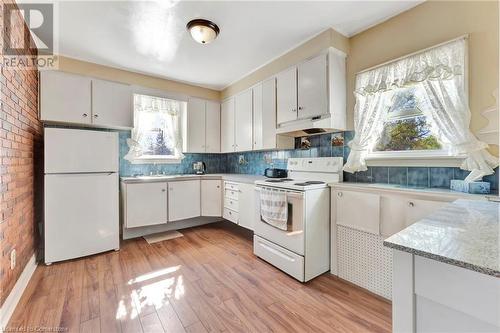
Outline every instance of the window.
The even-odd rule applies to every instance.
[[[431,126],[430,122],[421,110],[422,105],[417,98],[416,93],[416,87],[398,89],[393,96],[392,105],[388,111],[384,124],[384,129],[373,151],[383,151],[387,152],[392,151],[433,151],[442,150],[442,145],[438,140],[431,132]]]
[[[154,96],[139,94],[134,94],[134,128],[132,131],[132,138],[128,140],[130,150],[125,158],[129,160],[133,163],[175,163],[180,161],[184,157],[182,153],[182,123],[186,108],[186,102]]]
[[[354,126],[355,134],[353,140],[349,142],[350,152],[343,170],[350,173],[367,170],[367,159],[371,165],[432,166],[457,166],[481,175],[490,175],[498,164],[498,160],[487,151],[487,144],[478,140],[470,130],[470,113],[467,94],[467,36],[463,36],[394,60],[356,74],[355,95]]]

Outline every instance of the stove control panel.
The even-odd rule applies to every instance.
[[[291,171],[316,172],[322,172],[333,173],[342,172],[343,162],[343,157],[320,157],[318,158],[288,158],[287,170]]]

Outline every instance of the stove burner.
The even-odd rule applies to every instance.
[[[280,183],[288,181],[292,181],[294,179],[284,178],[281,178],[277,179],[271,179],[265,180],[265,182],[276,183]]]
[[[307,182],[296,183],[293,185],[300,186],[316,185],[319,184],[325,184],[325,182],[321,181],[305,181]]]

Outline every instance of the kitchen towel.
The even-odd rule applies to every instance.
[[[260,191],[260,209],[261,219],[265,222],[273,226],[282,230],[287,230],[288,212],[287,194],[283,191],[261,188]]]

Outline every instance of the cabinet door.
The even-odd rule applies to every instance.
[[[220,153],[220,138],[221,134],[220,127],[220,105],[218,102],[208,101],[206,103],[206,114],[205,118],[206,124],[205,133],[205,152],[210,153]]]
[[[297,75],[298,87],[298,119],[305,119],[310,118],[328,113],[328,97],[327,74],[327,55],[320,55],[298,65]]]
[[[171,222],[200,216],[200,180],[190,180],[186,181],[169,182],[168,185],[169,190],[168,199],[168,210],[169,222]]]
[[[239,184],[240,193],[239,194],[239,225],[248,229],[254,230],[255,210],[255,192],[254,194],[255,186],[252,184]]]
[[[139,227],[160,224],[167,223],[167,183],[132,183],[126,185],[126,217],[125,222],[127,228]]]
[[[252,91],[253,90],[249,89],[237,95],[235,99],[235,145],[236,151],[247,151],[252,150],[253,136],[252,138],[253,127],[252,123],[253,119],[253,111],[252,113],[253,106],[252,95]]]
[[[132,128],[133,124],[132,99],[132,92],[129,85],[102,80],[92,79],[92,122],[96,125],[111,127]]]
[[[232,97],[222,102],[221,107],[221,152],[225,153],[230,152],[234,152],[235,148],[235,129],[234,106],[234,98]]]
[[[187,153],[205,153],[205,138],[206,134],[205,130],[206,118],[206,114],[205,109],[206,105],[206,101],[201,99],[194,98],[190,98],[188,102],[187,109]]]
[[[256,86],[252,88],[253,96],[253,149],[256,150],[263,149],[263,103],[262,97],[263,99],[262,90],[262,82]]]
[[[51,262],[80,257],[119,248],[119,211],[118,188],[118,174],[111,174],[94,173],[90,174],[62,174],[45,176],[45,195],[44,199],[45,209],[45,262]]]
[[[351,191],[335,191],[336,200],[336,224],[378,235],[380,228],[380,196],[375,194]]]
[[[408,199],[406,203],[406,227],[422,219],[431,214],[448,203],[449,202],[442,201],[420,200],[414,199]]]
[[[222,180],[201,180],[201,216],[222,216]]]
[[[287,70],[278,74],[276,78],[276,88],[277,110],[277,123],[280,124],[287,122],[292,121],[297,119],[297,71],[295,66]]]
[[[70,123],[91,124],[91,79],[87,77],[55,71],[43,71],[39,74],[41,79],[40,86],[40,99],[41,119],[48,121],[65,122]]]
[[[262,86],[262,145],[261,149],[273,149],[277,148],[276,135],[276,80],[273,76],[273,78],[263,81]]]

